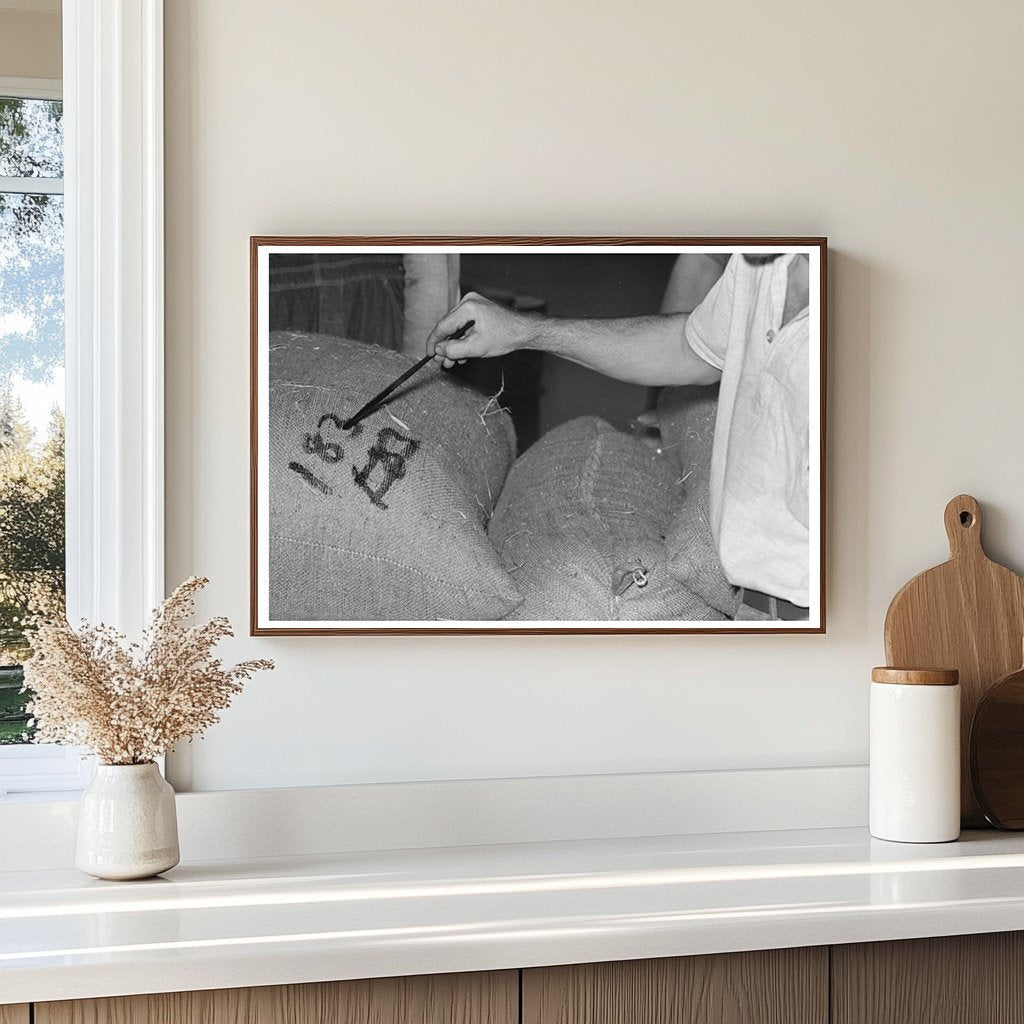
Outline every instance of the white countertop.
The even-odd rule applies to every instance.
[[[0,1004],[51,999],[504,968],[1024,929],[1024,836],[992,832],[966,833],[960,842],[923,847],[872,841],[863,829],[839,829],[537,843],[182,864],[160,879],[133,883],[106,883],[66,870],[0,872]]]

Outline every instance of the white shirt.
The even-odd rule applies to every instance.
[[[807,308],[782,325],[792,254],[787,254],[766,265],[752,266],[736,253],[715,286],[688,319],[684,334],[695,354],[722,372],[711,465],[710,492],[711,523],[727,578],[735,585],[754,589],[806,607],[809,603],[809,324]]]

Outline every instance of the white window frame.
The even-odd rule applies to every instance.
[[[112,624],[134,636],[140,632],[147,615],[164,595],[163,202],[163,0],[63,0],[63,83],[56,83],[56,97],[63,93],[65,142],[65,289],[67,606],[71,622],[83,617]],[[85,787],[93,765],[61,747],[25,746],[0,747],[0,793],[58,793]],[[36,81],[36,86],[52,90],[46,98],[54,98],[53,82]]]

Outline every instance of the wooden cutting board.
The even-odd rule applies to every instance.
[[[985,819],[973,796],[970,777],[970,729],[978,703],[992,684],[1020,666],[1021,641],[1024,634],[1024,578],[986,557],[981,541],[982,515],[978,502],[969,495],[958,495],[948,503],[943,516],[950,549],[949,560],[914,577],[892,598],[885,620],[885,645],[887,665],[900,668],[958,668],[962,693],[961,730],[961,811],[964,828],[985,826]]]

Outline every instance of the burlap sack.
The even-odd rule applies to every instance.
[[[685,492],[667,535],[668,563],[670,570],[687,586],[727,617],[735,618],[739,607],[739,591],[729,583],[724,573],[710,524],[710,467],[717,409],[718,385],[664,388],[659,397],[657,409],[661,438],[660,449],[675,468]]]
[[[635,438],[618,432],[599,418],[585,417],[555,428],[532,447],[513,466],[489,526],[489,535],[505,566],[523,593],[523,601],[506,617],[517,620],[675,620],[696,621],[723,617],[668,572],[665,535],[682,494],[672,465]]]
[[[486,399],[455,384],[435,366],[424,368],[374,413],[350,431],[342,431],[339,424],[410,366],[411,360],[378,347],[320,335],[281,332],[270,335],[269,386],[269,599],[271,618],[276,621],[467,620],[501,618],[519,602],[519,594],[488,541],[485,528],[515,453],[514,431],[507,415]]]

